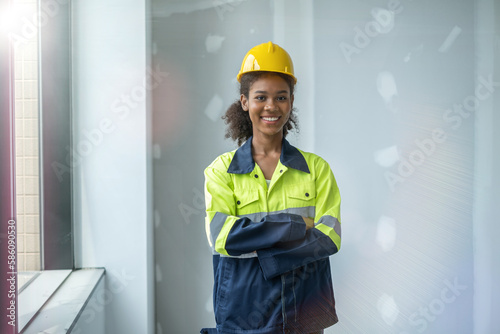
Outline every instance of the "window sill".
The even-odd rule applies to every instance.
[[[105,271],[103,268],[90,268],[92,269],[64,270],[60,270],[44,271],[19,294],[19,331],[23,334],[37,334],[48,330],[52,333],[67,333],[74,327],[93,293],[104,275]]]

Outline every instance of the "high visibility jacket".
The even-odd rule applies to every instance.
[[[296,148],[283,139],[281,156],[268,187],[262,171],[252,158],[251,137],[239,149],[221,155],[205,169],[206,229],[209,243],[213,251],[214,291],[214,309],[218,333],[256,333],[263,334],[286,333],[310,333],[330,326],[338,321],[336,313],[330,269],[329,256],[339,251],[341,238],[340,211],[340,196],[334,176],[327,162],[315,154],[304,152]],[[308,230],[302,216],[314,219],[315,227]]]

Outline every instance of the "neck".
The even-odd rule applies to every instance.
[[[252,151],[254,155],[263,155],[265,156],[278,153],[279,155],[281,152],[283,138],[283,134],[281,132],[279,135],[273,136],[264,136],[254,135],[252,139]]]

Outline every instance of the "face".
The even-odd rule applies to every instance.
[[[243,110],[248,111],[252,123],[254,136],[278,136],[281,138],[283,131],[283,127],[289,119],[290,112],[293,107],[293,95],[290,95],[290,88],[287,82],[279,76],[273,74],[262,76],[251,85],[248,98],[242,94],[240,99]]]

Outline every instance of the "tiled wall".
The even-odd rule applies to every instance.
[[[40,188],[39,183],[39,121],[38,114],[38,42],[36,38],[30,38],[17,46],[14,52],[15,66],[15,126],[16,170],[17,212],[18,234],[18,272],[40,270],[40,232],[39,199]],[[37,4],[37,0],[15,0],[14,5],[22,10],[22,16],[33,17]]]

